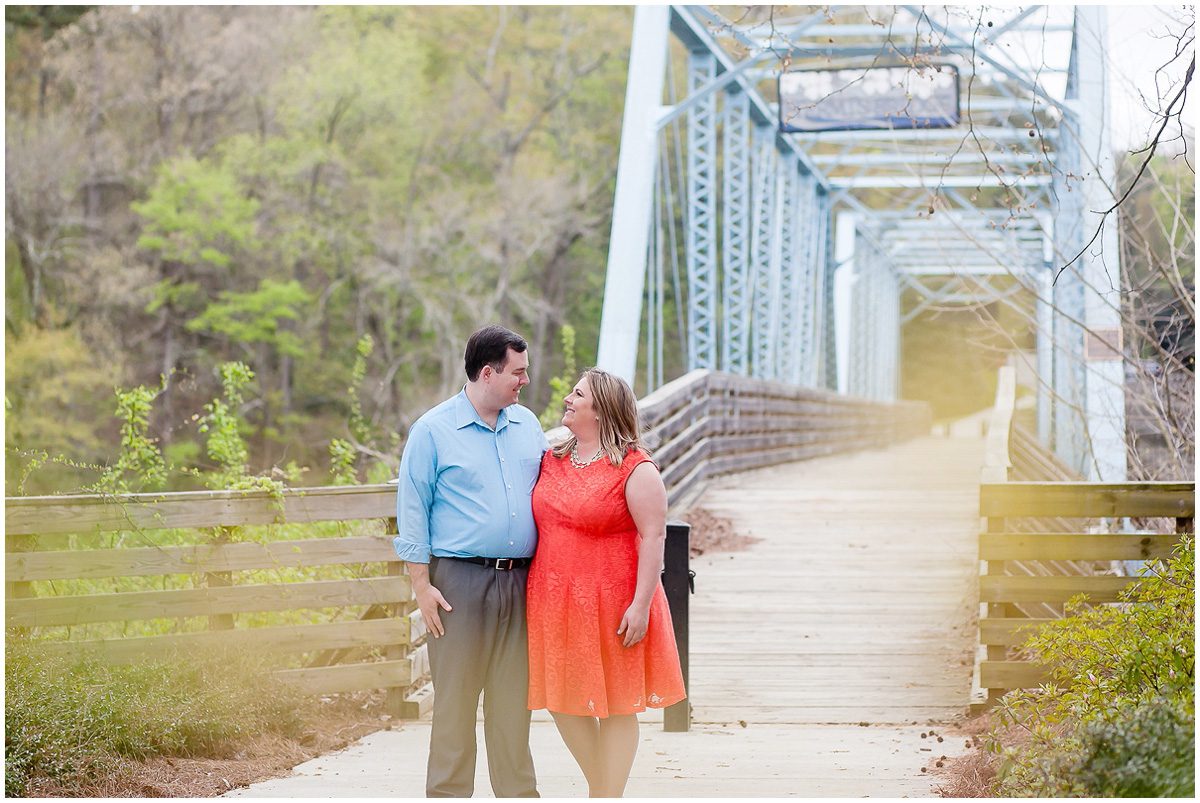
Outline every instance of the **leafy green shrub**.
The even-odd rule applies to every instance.
[[[1076,733],[1063,732],[1055,749],[1025,751],[1019,759],[1003,767],[996,794],[1009,797],[1192,797],[1194,792],[1194,762],[1195,728],[1194,710],[1181,700],[1158,698],[1138,705],[1128,705],[1116,711],[1111,719],[1094,720],[1081,725]]]
[[[1184,537],[1169,560],[1148,565],[1137,583],[1121,593],[1119,604],[1087,608],[1081,596],[1067,604],[1068,616],[1040,628],[1024,645],[1034,661],[1050,668],[1050,680],[1038,688],[1013,691],[1003,697],[997,711],[1001,726],[1018,726],[1031,736],[1028,745],[1004,748],[994,733],[989,747],[1004,756],[996,791],[1002,796],[1123,795],[1126,790],[1159,789],[1155,792],[1129,791],[1133,794],[1159,795],[1191,794],[1195,772],[1191,762],[1194,725],[1195,610],[1194,539]],[[1181,763],[1179,751],[1186,749],[1187,760]]]
[[[5,685],[5,796],[22,796],[32,778],[42,776],[68,783],[73,779],[94,778],[113,767],[118,757],[139,759],[157,755],[201,757],[218,757],[231,753],[244,740],[263,733],[298,734],[312,702],[274,680],[261,657],[243,653],[181,654],[177,657],[123,666],[108,665],[94,658],[75,658],[52,654],[34,644],[12,642],[6,648]]]
[[[1063,762],[1062,776],[1073,778],[1088,795],[1108,797],[1192,797],[1194,792],[1195,717],[1193,709],[1178,700],[1159,698],[1153,701],[1133,708],[1123,709],[1115,720],[1090,723],[1084,727],[1080,737],[1081,751]]]
[[[97,493],[128,493],[143,490],[156,490],[163,487],[167,479],[167,467],[156,440],[149,435],[149,419],[153,400],[166,389],[167,378],[164,374],[157,389],[140,386],[128,391],[115,388],[117,403],[116,415],[121,421],[121,448],[116,463],[105,468],[99,480],[88,490]]]
[[[561,341],[564,358],[563,373],[549,380],[551,391],[549,403],[539,418],[539,422],[545,430],[560,426],[564,408],[563,400],[572,390],[578,378],[575,357],[575,345],[576,335],[574,327],[564,323],[561,329]]]
[[[373,428],[362,412],[359,388],[365,378],[367,367],[367,361],[374,348],[373,338],[369,335],[363,335],[355,346],[357,354],[352,371],[351,381],[346,390],[350,402],[349,429],[353,442],[340,438],[335,438],[330,441],[329,450],[331,457],[331,476],[333,485],[350,485],[357,484],[356,464],[358,457],[358,449],[356,444],[369,444],[374,437]]]

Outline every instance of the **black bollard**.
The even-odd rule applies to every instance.
[[[666,538],[664,552],[663,586],[671,614],[685,688],[688,689],[688,627],[689,593],[694,592],[693,575],[689,567],[690,543],[690,524],[673,520],[666,525]],[[685,732],[690,729],[691,717],[691,702],[687,699],[664,709],[664,730],[668,732]]]

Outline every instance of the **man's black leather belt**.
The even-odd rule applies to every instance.
[[[531,562],[532,558],[494,558],[472,557],[448,557],[444,559],[458,560],[485,566],[501,571],[507,571],[518,568],[523,568],[529,566]]]

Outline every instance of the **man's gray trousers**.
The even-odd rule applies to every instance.
[[[502,570],[463,561],[434,557],[430,561],[430,579],[454,610],[438,610],[446,632],[439,638],[428,635],[430,667],[434,691],[433,718],[426,791],[428,797],[469,797],[473,794],[477,752],[476,717],[481,691],[483,696],[485,742],[492,788],[496,797],[537,797],[535,773],[529,746],[530,712],[527,707],[528,679],[527,633],[525,595],[528,567]]]

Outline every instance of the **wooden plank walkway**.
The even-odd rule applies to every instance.
[[[697,504],[734,521],[737,530],[764,539],[743,552],[709,554],[693,561],[697,591],[691,602],[691,686],[695,723],[691,733],[663,733],[658,712],[643,717],[642,742],[626,793],[632,797],[910,797],[935,795],[936,778],[927,771],[940,756],[962,754],[966,745],[951,723],[968,708],[974,640],[978,480],[984,445],[977,428],[960,437],[927,437],[886,449],[779,466],[720,480],[704,493]],[[285,797],[422,797],[429,722],[416,722],[370,736],[342,752],[321,757],[296,768],[293,775],[231,792],[230,796]],[[544,711],[536,714],[531,742],[543,796],[585,796],[579,773]],[[482,748],[475,795],[490,796]]]
[[[737,531],[764,539],[747,551],[701,557],[695,564],[697,593],[691,606],[691,677],[695,719],[700,722],[817,723],[908,723],[953,717],[968,707],[975,637],[974,622],[977,577],[978,485],[982,441],[931,436],[887,449],[780,466],[724,480],[704,493],[700,505],[733,521]]]

